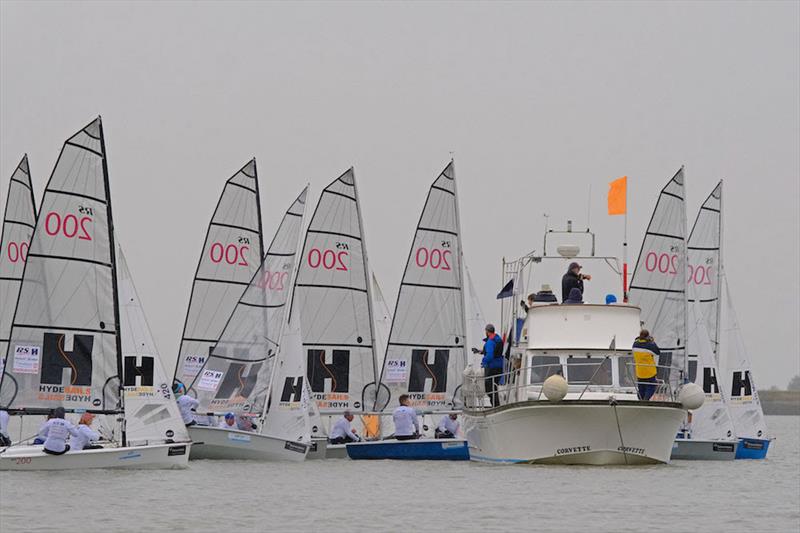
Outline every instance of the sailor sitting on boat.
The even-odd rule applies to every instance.
[[[220,428],[234,430],[238,429],[235,416],[233,412],[229,412],[224,415],[223,419],[219,421],[218,427]]]
[[[410,398],[406,393],[399,397],[400,406],[393,411],[393,419],[395,427],[394,437],[398,440],[410,440],[419,438],[420,428],[419,421],[415,410],[409,406],[410,402]]]
[[[457,413],[450,413],[442,418],[435,430],[435,438],[440,439],[449,439],[456,438],[459,431],[460,425],[457,419]]]
[[[344,444],[348,442],[357,442],[361,440],[356,431],[351,425],[354,418],[353,414],[349,411],[345,411],[341,419],[337,420],[337,421],[332,428],[329,439],[331,444]]]
[[[44,443],[43,451],[48,454],[55,455],[61,455],[69,451],[70,447],[66,440],[71,436],[78,438],[80,434],[75,426],[70,422],[65,419],[65,410],[62,406],[54,409],[53,417],[46,422],[40,433],[46,439]]]
[[[100,434],[92,429],[91,425],[95,417],[95,415],[91,413],[84,413],[81,417],[77,427],[78,435],[70,437],[70,449],[75,450],[102,449],[102,445],[91,443],[100,439]]]
[[[176,387],[177,403],[183,421],[186,427],[196,425],[196,422],[194,416],[194,411],[199,405],[199,401],[186,394],[186,390],[184,385],[179,383]]]
[[[40,427],[37,435],[33,442],[34,445],[43,445],[46,439],[46,435],[42,433],[48,421],[54,417],[54,410],[51,409],[47,416],[45,420]]]

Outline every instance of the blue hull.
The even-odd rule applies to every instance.
[[[358,443],[348,443],[346,447],[348,455],[353,460],[380,459],[413,460],[437,460],[468,461],[470,457],[467,440],[459,439],[418,439],[420,440],[400,441],[392,440]]]
[[[740,438],[736,450],[735,459],[765,459],[770,445],[770,440],[762,439],[744,438]]]

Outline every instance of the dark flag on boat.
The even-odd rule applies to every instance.
[[[496,299],[502,299],[506,298],[513,297],[514,293],[513,294],[514,279],[512,278],[502,289],[497,295]]]

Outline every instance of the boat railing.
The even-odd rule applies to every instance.
[[[552,375],[564,375],[563,365],[559,363],[542,364],[522,366],[500,374],[491,376],[472,375],[465,377],[463,391],[465,406],[470,409],[490,409],[489,395],[493,380],[499,378],[502,384],[497,391],[499,405],[505,405],[529,400],[532,392],[536,401],[547,399],[544,393],[544,381]],[[578,393],[578,400],[583,399],[586,392],[601,392],[636,395],[639,400],[643,400],[639,385],[655,385],[655,390],[648,401],[662,401],[669,402],[676,401],[676,394],[668,379],[657,378],[655,383],[648,381],[636,381],[633,363],[620,366],[625,369],[625,377],[620,373],[620,384],[613,384],[609,374],[603,373],[608,378],[601,382],[597,382],[598,375],[603,368],[610,373],[610,364],[606,365],[606,361],[611,361],[611,356],[596,361],[583,363],[567,363],[567,369],[584,366],[596,368],[588,380],[567,380],[568,394]],[[674,370],[671,366],[656,365],[658,374]],[[527,382],[529,375],[532,382]]]

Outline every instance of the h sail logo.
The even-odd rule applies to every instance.
[[[717,379],[716,374],[714,368],[704,367],[703,370],[703,391],[707,394],[719,394],[719,388]]]
[[[150,356],[125,356],[124,361],[123,373],[125,387],[132,387],[143,386],[152,387],[154,378],[154,358]]]
[[[72,339],[72,350],[68,350],[66,346],[66,334],[60,333],[44,333],[43,346],[43,359],[40,382],[47,385],[92,386],[92,352],[94,340],[93,335],[74,335]],[[65,369],[69,377],[67,383],[64,383]]]
[[[257,377],[262,364],[261,362],[254,364],[231,363],[230,367],[218,389],[215,398],[217,399],[226,398],[230,398],[237,394],[242,397],[247,398],[250,394],[255,386],[257,381]],[[244,373],[247,368],[247,374]]]
[[[733,374],[731,396],[733,398],[747,397],[752,396],[752,386],[749,371],[734,371]]]
[[[419,392],[444,393],[447,389],[447,373],[449,357],[449,350],[445,349],[439,349],[435,350],[433,360],[430,361],[429,350],[425,349],[413,349],[412,353],[411,368],[408,391],[411,392]]]
[[[331,358],[326,358],[326,350],[318,349],[309,349],[307,353],[307,372],[310,382],[311,388],[314,393],[322,393],[326,392],[347,394],[349,390],[349,366],[350,354],[349,350],[332,350]]]
[[[285,380],[280,401],[282,403],[298,403],[302,401],[304,387],[303,382],[303,376],[293,377],[290,376],[285,378]]]

